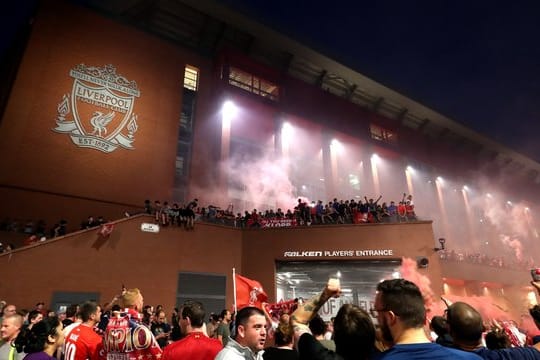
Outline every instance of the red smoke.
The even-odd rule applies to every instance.
[[[501,242],[505,245],[511,248],[513,251],[517,260],[521,261],[522,259],[523,250],[523,246],[521,242],[516,238],[512,238],[509,236],[501,233],[500,238]]]
[[[434,293],[431,288],[431,281],[424,275],[420,274],[417,270],[417,265],[416,261],[409,258],[402,258],[402,264],[400,270],[401,276],[405,279],[414,283],[418,286],[421,291],[424,298],[425,305],[427,310],[432,313],[438,314],[440,312],[436,311],[440,305],[435,302],[435,297]],[[432,317],[433,315],[429,316]]]
[[[507,302],[503,299],[497,299],[490,296],[470,296],[446,295],[445,293],[444,298],[448,300],[450,304],[456,302],[464,302],[470,305],[479,311],[485,321],[491,321],[492,319],[503,320],[515,320],[515,315]],[[415,283],[420,289],[423,295],[427,311],[428,318],[438,315],[442,315],[447,305],[440,299],[435,298],[435,294],[431,288],[431,281],[424,275],[420,274],[417,270],[417,265],[415,260],[408,258],[403,258],[400,272],[403,278]],[[530,331],[532,326],[525,324]]]

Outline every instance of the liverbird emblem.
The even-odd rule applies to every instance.
[[[94,134],[95,136],[96,132],[98,137],[103,137],[102,134],[102,130],[107,135],[107,131],[106,127],[112,120],[116,114],[113,112],[108,113],[110,114],[105,115],[101,112],[100,111],[96,111],[93,113],[93,117],[89,120],[94,129],[92,133],[93,136]]]
[[[256,304],[256,303],[258,300],[258,296],[263,293],[263,288],[253,287],[250,292],[250,297],[249,304],[250,306]]]
[[[116,73],[116,68],[112,65],[107,65],[103,67],[87,66],[83,64],[78,64],[69,73],[74,80],[72,89],[70,94],[64,94],[61,102],[57,105],[56,127],[52,130],[59,133],[68,134],[73,143],[78,147],[95,149],[107,153],[114,151],[119,147],[130,150],[134,149],[135,134],[138,129],[138,115],[133,112],[134,105],[136,98],[140,97],[140,92],[135,81],[130,81],[122,75]]]

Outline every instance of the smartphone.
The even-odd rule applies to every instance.
[[[536,282],[536,281],[540,281],[540,268],[535,268],[537,269],[532,269],[530,270],[532,279]]]

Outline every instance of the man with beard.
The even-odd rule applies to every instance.
[[[166,322],[166,315],[163,310],[159,310],[156,314],[156,320],[158,321],[152,323],[150,328],[156,339],[159,345],[162,349],[167,346],[171,330],[171,326]]]
[[[198,360],[214,360],[215,356],[221,351],[222,345],[219,340],[207,337],[203,329],[204,325],[205,313],[203,306],[200,302],[191,301],[184,304],[180,310],[178,320],[184,338],[169,345],[165,348],[162,360],[179,360],[183,359]]]
[[[392,345],[390,349],[380,354],[377,359],[391,360],[398,359],[441,360],[461,359],[466,360],[480,359],[477,355],[446,347],[430,342],[424,330],[424,326],[426,322],[426,311],[423,297],[419,288],[412,282],[402,279],[393,279],[384,281],[378,284],[374,307],[374,311],[384,340]]]
[[[230,339],[226,346],[216,356],[215,360],[262,360],[266,338],[266,318],[264,313],[261,309],[254,307],[244,307],[236,314],[235,330],[235,337]]]

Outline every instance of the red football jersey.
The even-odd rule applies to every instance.
[[[111,318],[105,331],[104,340],[104,347],[107,360],[156,360],[160,359],[162,355],[162,351],[150,330],[145,326],[132,319],[129,314],[123,314]]]
[[[92,328],[84,324],[80,324],[73,329],[68,335],[65,340],[65,360],[98,360],[103,359],[103,346],[102,337],[95,332]]]
[[[164,348],[163,360],[180,360],[184,359],[195,360],[214,360],[216,356],[223,347],[220,341],[216,339],[210,338],[200,332],[192,332],[182,339],[175,342]]]

